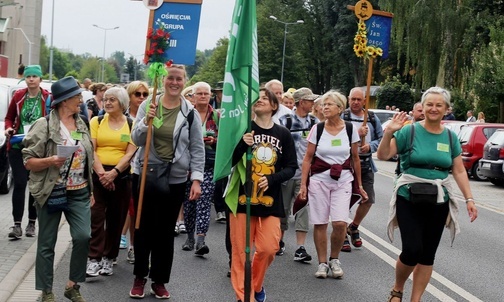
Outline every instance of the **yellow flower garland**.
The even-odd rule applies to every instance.
[[[357,57],[362,58],[360,57],[368,58],[370,57],[375,58],[383,55],[383,50],[379,47],[371,46],[367,46],[367,32],[365,23],[363,20],[359,20],[358,26],[358,30],[354,38],[354,43],[355,43],[353,48],[355,53]]]

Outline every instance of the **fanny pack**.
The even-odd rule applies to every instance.
[[[411,183],[409,186],[410,200],[412,204],[437,204],[438,188],[437,186],[429,183]]]

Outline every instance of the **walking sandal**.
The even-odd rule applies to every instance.
[[[402,300],[403,294],[403,292],[394,290],[393,288],[390,293],[390,295],[388,301],[388,302],[392,302],[392,299],[395,298],[399,298],[399,302],[403,301]]]

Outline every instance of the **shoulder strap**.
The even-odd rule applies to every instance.
[[[130,133],[131,133],[133,121],[128,115],[127,117],[127,121],[129,128]]]
[[[292,124],[292,116],[289,114],[287,114],[286,117],[286,123],[285,127],[290,130],[291,130]]]
[[[214,109],[212,112],[212,118],[214,121],[218,129],[219,123],[219,112],[218,114],[217,110]]]
[[[316,124],[316,120],[315,116],[311,115],[309,115],[310,119],[310,129]]]
[[[316,150],[318,146],[319,141],[323,133],[324,128],[325,124],[325,122],[319,122],[317,125],[316,142],[314,154],[315,154]]]
[[[98,124],[101,125],[102,120],[103,122],[104,116],[105,115],[99,115],[98,118]]]
[[[345,121],[346,130],[349,141],[350,146],[351,148],[352,140],[353,128],[353,124],[351,122]]]
[[[343,120],[345,121],[349,121],[351,120],[350,113],[349,109],[345,109],[343,112]]]

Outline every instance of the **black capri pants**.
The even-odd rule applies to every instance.
[[[396,204],[396,213],[402,241],[402,251],[399,258],[403,264],[410,266],[414,266],[418,264],[430,266],[434,264],[435,254],[439,244],[449,211],[449,201],[439,205],[435,204],[413,204],[408,200],[401,196],[397,195]]]

